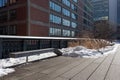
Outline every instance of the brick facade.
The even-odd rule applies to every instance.
[[[18,1],[14,4],[5,6],[5,7],[0,8],[0,14],[5,11],[7,11],[9,13],[10,9],[11,10],[16,10],[16,19],[12,20],[8,20],[7,22],[1,23],[0,24],[0,31],[2,31],[2,27],[6,26],[15,25],[16,27],[16,34],[14,35],[27,36],[51,36],[49,35],[50,29],[50,27],[59,28],[62,30],[68,30],[72,31],[70,32],[75,31],[77,33],[79,33],[83,28],[83,8],[84,10],[83,2],[80,0],[76,3],[71,0],[70,0],[71,4],[74,4],[78,8],[77,10],[79,11],[76,12],[71,9],[68,9],[70,8],[63,4],[62,5],[62,0],[57,0],[59,1],[55,0],[16,0]],[[61,18],[64,18],[70,20],[72,22],[76,22],[78,24],[77,28],[67,27],[62,25],[62,21],[61,24],[51,23],[50,23],[49,19],[49,15],[52,14],[50,13],[60,15]],[[61,13],[58,13],[50,9],[49,5],[49,1],[52,1],[56,3],[57,4],[61,5],[62,8],[65,8],[74,13],[78,15],[78,17],[76,21],[75,20],[70,18],[71,17],[67,17],[62,14],[62,10],[61,9]],[[64,33],[61,33],[61,37],[63,34]],[[9,15],[8,13],[8,18],[9,16]],[[60,31],[62,32],[64,31]],[[1,32],[0,34],[2,34]],[[6,34],[8,34],[7,32]],[[77,37],[77,34],[76,35]]]

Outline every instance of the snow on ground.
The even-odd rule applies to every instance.
[[[6,68],[9,67],[21,64],[26,62],[26,57],[22,57],[20,58],[10,58],[4,59],[0,59],[0,77],[1,77],[8,74],[9,73],[11,73],[15,71],[13,68]],[[54,56],[56,56],[56,54],[52,52],[50,52],[48,53],[41,54],[39,55],[29,56],[29,61],[33,61],[42,59]]]
[[[115,53],[116,49],[118,48],[119,44],[116,44],[112,46],[108,46],[104,48],[102,48],[98,50],[92,49],[88,49],[82,46],[81,46],[74,47],[66,48],[61,49],[61,52],[63,52],[63,56],[77,57],[91,58],[96,58],[100,57],[113,53]]]
[[[104,48],[102,48],[98,50],[92,49],[88,49],[82,46],[81,46],[66,48],[61,49],[61,52],[63,52],[63,56],[77,57],[92,58],[96,58],[101,57],[105,55],[107,55],[111,53],[115,53],[116,49],[118,48],[119,44],[116,43],[114,46],[108,46]],[[9,74],[7,73],[11,73],[15,71],[13,68],[7,68],[9,67],[21,64],[26,62],[26,57],[21,57],[23,58],[15,58],[1,59],[0,62],[0,77]],[[29,57],[29,61],[39,60],[45,58],[49,57],[56,56],[56,54],[52,52],[47,52],[49,53],[46,53],[38,55],[31,56]]]
[[[1,68],[0,69],[0,76],[8,75],[8,73],[11,73],[15,71],[14,69],[10,68],[5,69]]]

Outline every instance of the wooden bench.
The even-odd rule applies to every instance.
[[[49,52],[54,52],[54,53],[58,55],[56,56],[61,56],[62,54],[63,53],[59,50],[54,48],[48,48],[46,49],[42,49],[36,50],[24,51],[18,52],[10,53],[10,58],[17,58],[22,57],[26,57],[26,63],[28,63],[28,57],[34,55],[41,54]]]

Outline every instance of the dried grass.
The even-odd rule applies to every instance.
[[[69,47],[82,46],[83,46],[90,49],[97,49],[107,46],[111,45],[110,42],[102,39],[86,39],[82,40],[75,40],[77,41],[73,40],[75,41],[70,41],[68,44]]]

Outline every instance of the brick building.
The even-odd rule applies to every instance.
[[[56,36],[61,37],[59,36],[66,37],[74,37],[78,35],[80,31],[87,28],[87,29],[91,29],[92,25],[92,12],[90,8],[92,7],[86,6],[91,4],[85,2],[89,0],[78,0],[0,0],[0,35],[11,35],[30,36]]]

